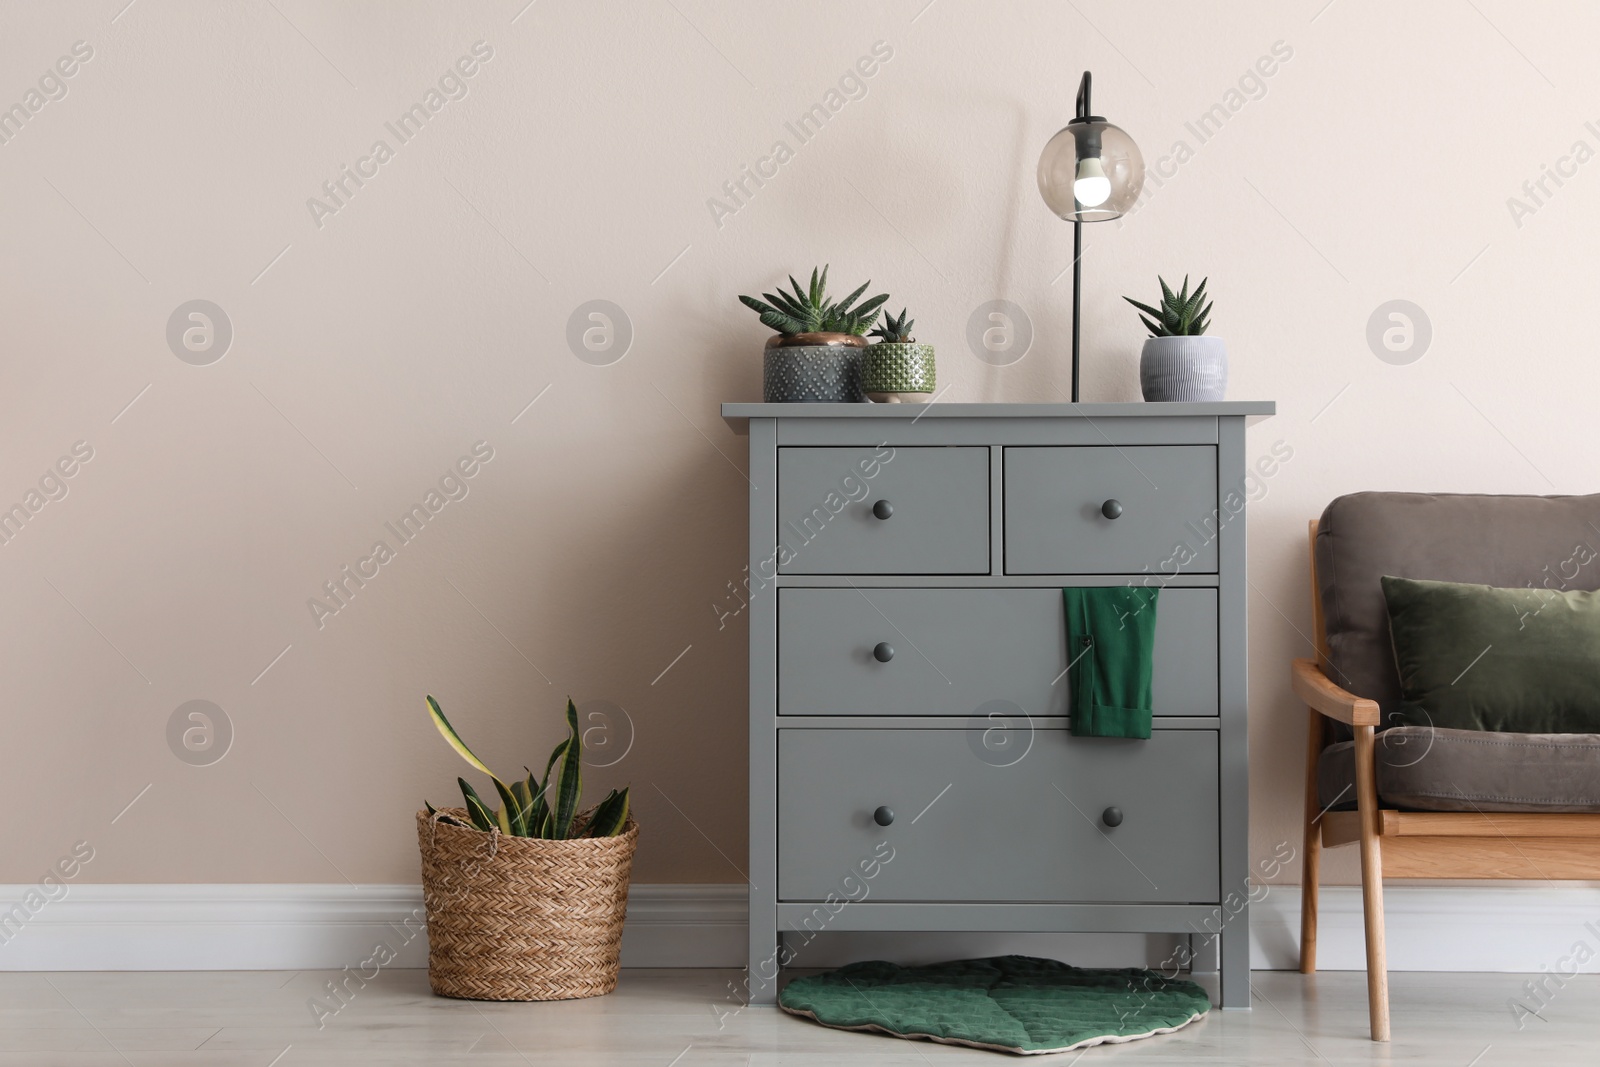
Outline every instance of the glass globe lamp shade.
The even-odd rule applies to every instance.
[[[1068,124],[1047,143],[1038,161],[1037,178],[1040,192],[1049,209],[1064,220],[1078,222],[1106,221],[1120,217],[1134,205],[1142,190],[1145,167],[1138,147],[1123,130],[1096,117]]]

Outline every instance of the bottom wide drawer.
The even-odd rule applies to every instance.
[[[799,901],[839,897],[891,901],[1215,903],[1219,898],[1217,733],[1207,730],[1156,730],[1149,740],[1074,737],[1062,729],[1029,731],[1025,726],[997,739],[980,730],[920,730],[783,729],[778,745],[778,850],[780,899]],[[860,871],[875,871],[863,890]]]

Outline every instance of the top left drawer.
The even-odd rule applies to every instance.
[[[790,551],[779,550],[779,574],[988,574],[990,570],[990,451],[987,447],[884,447],[783,447],[778,450],[778,542]]]

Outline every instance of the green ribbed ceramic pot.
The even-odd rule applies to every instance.
[[[921,401],[935,391],[936,379],[935,349],[933,345],[913,342],[881,342],[869,346],[862,355],[862,388],[876,402]]]

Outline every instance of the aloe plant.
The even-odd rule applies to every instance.
[[[445,716],[436,700],[430,694],[426,699],[431,720],[449,745],[473,767],[490,778],[501,806],[492,809],[463,777],[458,779],[471,827],[487,832],[495,830],[509,836],[548,839],[571,839],[581,799],[582,739],[575,706],[569,697],[567,708],[568,736],[556,745],[547,762],[542,780],[526,767],[527,778],[507,784],[468,748]],[[619,835],[627,823],[629,812],[629,787],[611,791],[599,804],[579,837],[605,837]],[[437,810],[425,802],[430,816]]]
[[[890,297],[882,293],[856,306],[855,302],[871,283],[865,282],[840,302],[829,300],[826,290],[828,266],[813,270],[808,288],[803,286],[791,275],[792,295],[779,287],[778,293],[763,293],[764,301],[740,294],[739,300],[758,314],[763,324],[786,336],[803,333],[832,332],[862,335],[876,323],[879,309]]]
[[[910,334],[915,321],[908,318],[908,310],[904,308],[898,317],[888,312],[884,313],[883,324],[872,331],[872,335],[884,343],[915,343],[915,338]]]
[[[1208,319],[1212,304],[1204,299],[1208,279],[1203,279],[1191,296],[1188,287],[1188,276],[1185,277],[1181,291],[1175,294],[1163,279],[1158,276],[1163,295],[1160,308],[1155,308],[1127,297],[1123,298],[1142,313],[1140,318],[1153,337],[1172,336],[1196,336],[1204,334],[1209,324]]]

